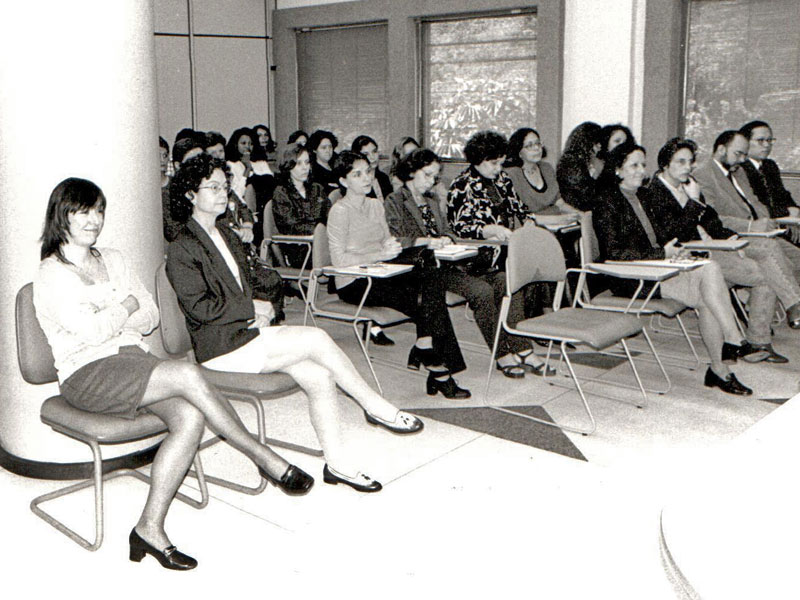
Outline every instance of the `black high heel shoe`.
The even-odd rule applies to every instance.
[[[415,345],[414,345],[410,351],[407,363],[407,369],[419,370],[421,364],[426,366],[430,366],[442,364],[441,359],[435,351],[431,348],[422,349]]]
[[[259,466],[259,472],[261,476],[268,480],[288,495],[305,495],[313,487],[314,481],[313,477],[294,465],[290,465],[279,480],[275,478]]]
[[[129,557],[130,561],[137,562],[141,562],[145,555],[149,554],[155,558],[164,568],[172,570],[190,570],[195,568],[198,564],[197,560],[177,550],[174,545],[166,548],[162,551],[158,550],[139,536],[134,527],[129,536],[129,544],[130,548]]]
[[[440,392],[448,399],[466,399],[471,397],[470,391],[464,388],[460,388],[453,377],[449,376],[447,380],[440,380],[435,377],[442,376],[443,372],[437,372],[433,371],[429,373],[426,384],[426,390],[428,395],[433,396]]]

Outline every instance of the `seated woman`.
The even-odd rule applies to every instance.
[[[283,372],[291,375],[307,394],[312,422],[328,462],[323,469],[324,482],[333,484],[344,483],[359,491],[374,492],[381,489],[381,484],[358,470],[345,448],[337,406],[337,384],[364,409],[366,420],[397,433],[414,433],[424,426],[419,419],[396,408],[369,387],[343,352],[324,331],[312,327],[290,326],[269,327],[275,313],[269,302],[253,300],[242,246],[237,236],[215,224],[226,206],[227,176],[225,164],[204,154],[186,163],[174,179],[171,194],[174,214],[186,222],[183,232],[169,247],[167,262],[167,273],[185,316],[196,358],[204,367],[214,370],[249,373]]]
[[[270,128],[263,124],[258,124],[252,128],[259,146],[263,151],[264,156],[266,156],[268,160],[275,160],[276,143],[272,136]]]
[[[248,178],[255,173],[254,162],[251,156],[255,147],[254,134],[250,128],[245,127],[235,130],[229,138],[225,148],[225,156],[231,176],[231,189],[241,201],[246,202],[246,190]],[[256,210],[255,204],[251,199],[251,204],[247,206],[254,214]],[[263,164],[267,164],[264,159]]]
[[[431,190],[441,168],[440,158],[429,149],[417,149],[401,160],[396,170],[397,176],[406,183],[400,191],[390,194],[385,203],[386,217],[390,232],[398,239],[403,248],[425,246],[431,248],[438,248],[448,244],[455,236],[442,212],[440,200]],[[472,273],[469,264],[443,264],[436,275],[444,281],[446,289],[464,297],[474,312],[476,322],[488,347],[492,349],[498,322],[499,310],[505,289],[505,273],[500,270]],[[520,338],[509,336],[502,330],[499,342],[497,368],[509,377],[516,378],[524,376],[527,367],[535,374],[542,375],[543,365],[536,368],[522,360],[531,350],[530,344]],[[512,323],[521,320],[523,308],[522,295],[517,295],[512,303]]]
[[[301,130],[296,130],[289,135],[287,139],[287,145],[291,145],[306,146],[309,136],[305,131]]]
[[[309,177],[311,168],[309,151],[301,146],[292,146],[285,151],[280,166],[279,182],[273,195],[272,211],[276,228],[281,234],[312,235],[317,223],[326,223],[330,203],[321,184],[311,182]],[[302,265],[307,248],[292,244],[285,244],[281,248],[288,265],[298,268]]]
[[[383,200],[393,191],[393,188],[389,176],[380,170],[378,146],[377,142],[372,138],[366,135],[359,135],[353,141],[351,145],[351,151],[364,154],[367,158],[372,169],[375,180],[372,191],[367,195]]]
[[[601,189],[593,210],[594,229],[599,243],[601,260],[624,260],[672,258],[680,254],[676,238],[671,239],[663,246],[658,243],[653,224],[642,207],[641,199],[647,192],[642,186],[646,170],[645,151],[641,146],[626,143],[609,152],[605,167],[616,176],[617,183],[610,183],[611,175],[603,179],[609,183]],[[723,342],[739,347],[744,341],[736,325],[725,282],[718,264],[712,261],[701,267],[681,273],[661,283],[660,293],[663,297],[674,299],[695,309],[698,314],[701,335],[710,357],[711,365],[706,372],[704,384],[708,387],[717,387],[730,394],[751,395],[752,390],[743,385],[722,361]],[[613,279],[612,290],[618,295],[629,296],[636,291],[638,280]]]
[[[669,140],[660,150],[657,157],[659,169],[648,186],[648,193],[643,196],[642,204],[654,228],[659,245],[665,245],[669,240],[676,239],[681,243],[703,239],[729,239],[738,237],[736,232],[724,226],[715,210],[705,202],[698,184],[690,175],[696,158],[697,146],[692,140],[677,137]],[[749,362],[764,360],[775,363],[786,363],[788,359],[775,352],[771,344],[771,323],[780,286],[772,289],[758,261],[737,252],[725,251],[714,251],[711,256],[719,265],[727,282],[749,287],[747,343],[738,348],[723,344],[722,358],[734,361],[740,357]]]
[[[312,172],[311,177],[313,182],[321,184],[328,195],[339,187],[338,180],[333,170],[332,166],[335,155],[335,150],[338,144],[338,140],[332,132],[324,130],[316,130],[311,134],[306,145],[311,154]]]
[[[554,168],[547,162],[543,160],[547,155],[538,133],[535,129],[524,127],[514,132],[509,139],[507,157],[504,165],[505,171],[512,182],[515,190],[527,211],[539,215],[575,215],[576,211],[564,202],[561,198]]]
[[[386,222],[383,202],[367,196],[372,183],[369,163],[364,155],[345,151],[338,158],[335,168],[345,195],[330,208],[327,232],[333,267],[340,267],[384,261],[414,262],[418,265],[412,272],[393,277],[374,280],[365,304],[371,306],[387,306],[406,314],[414,320],[417,330],[417,339],[409,354],[408,367],[418,369],[421,362],[429,371],[426,388],[429,396],[441,392],[447,398],[470,398],[470,391],[458,387],[452,375],[466,368],[449,316],[445,300],[445,288],[434,267],[428,266],[432,261],[416,252],[408,251],[402,254],[402,246],[390,233]],[[367,279],[338,276],[335,280],[336,292],[343,301],[359,305],[367,286]]]
[[[603,165],[597,156],[602,147],[597,138],[602,128],[595,122],[584,122],[575,127],[569,135],[563,152],[557,164],[556,172],[557,180],[562,198],[570,206],[579,211],[591,211],[597,192],[597,179],[600,175]]]
[[[140,561],[146,553],[155,557],[164,568],[180,570],[194,569],[198,561],[175,549],[163,528],[170,503],[191,465],[206,425],[257,464],[262,474],[288,494],[305,494],[313,484],[312,478],[257,441],[242,425],[229,403],[206,381],[199,366],[185,361],[163,360],[150,353],[143,336],[158,326],[158,312],[152,297],[116,250],[94,247],[104,225],[106,199],[95,183],[72,177],[59,183],[50,195],[42,237],[41,262],[34,283],[34,303],[39,321],[52,349],[58,374],[60,393],[69,404],[81,410],[131,419],[145,409],[162,419],[169,429],[152,462],[150,490],[141,516],[129,536],[131,560]]]
[[[402,159],[409,155],[412,151],[420,148],[419,144],[414,137],[405,136],[400,141],[392,150],[390,161],[389,177],[394,191],[398,191],[404,187],[404,182],[397,177],[396,172],[397,167]]]

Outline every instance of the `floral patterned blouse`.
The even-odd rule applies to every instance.
[[[527,213],[518,196],[508,175],[502,171],[494,181],[482,177],[473,166],[470,166],[451,182],[447,197],[447,219],[458,237],[478,239],[483,238],[482,231],[485,225],[498,224],[511,229],[515,227],[515,218],[522,222],[526,219]]]

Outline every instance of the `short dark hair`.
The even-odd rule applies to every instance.
[[[208,179],[216,169],[221,169],[229,181],[230,173],[225,160],[217,159],[208,154],[204,153],[185,161],[177,171],[169,187],[170,205],[170,211],[174,220],[180,223],[186,223],[191,216],[193,208],[191,201],[185,196],[189,192],[196,193],[203,179]]]
[[[248,127],[243,127],[235,130],[231,135],[225,147],[225,154],[227,161],[236,162],[241,160],[242,156],[238,149],[238,144],[241,137],[245,136],[249,137],[254,148],[257,144],[252,130]]]
[[[205,133],[204,138],[203,146],[204,150],[209,148],[218,144],[222,144],[223,148],[226,144],[226,140],[224,136],[220,133],[216,131],[209,131]]]
[[[263,124],[258,124],[252,127],[252,129],[256,137],[256,143],[258,136],[257,129],[262,129],[266,131],[266,132],[269,137],[269,141],[264,149],[267,152],[274,152],[276,148],[276,144],[269,127]]]
[[[464,153],[467,160],[470,164],[476,166],[482,163],[486,160],[493,160],[507,155],[508,151],[508,142],[504,136],[494,131],[487,130],[477,132],[470,137],[464,147]]]
[[[186,154],[193,149],[197,149],[204,150],[204,139],[200,139],[195,133],[190,136],[181,138],[174,143],[172,151],[172,160],[180,164],[182,162]]]
[[[415,138],[409,136],[405,136],[401,140],[392,150],[391,154],[390,169],[390,175],[396,176],[396,170],[399,163],[404,157],[404,147],[406,144],[413,143],[417,148],[421,147]]]
[[[159,136],[159,146],[162,148],[166,149],[169,154],[169,145],[167,141],[161,136]]]
[[[410,153],[399,162],[396,169],[396,175],[401,181],[406,182],[412,179],[415,173],[419,170],[433,163],[440,163],[441,159],[436,153],[429,149],[425,148],[418,148]]]
[[[309,138],[309,136],[305,131],[301,130],[296,130],[289,135],[287,141],[288,144],[294,144],[301,137],[305,137],[307,141]]]
[[[760,127],[765,127],[773,131],[770,125],[764,121],[759,120],[755,120],[747,123],[740,128],[739,131],[743,136],[749,140],[751,139],[753,130]]]
[[[682,149],[687,149],[691,151],[693,160],[697,157],[697,144],[692,140],[680,137],[673,137],[665,143],[659,151],[657,157],[657,162],[659,170],[663,170],[667,168],[675,154]]]
[[[635,144],[636,141],[631,131],[627,126],[618,123],[616,124],[607,125],[602,127],[597,134],[596,143],[600,143],[601,147],[598,153],[598,158],[605,160],[605,158],[608,154],[608,144],[615,131],[622,131],[626,136],[626,140],[622,143],[629,142]]]
[[[366,161],[369,164],[367,157],[362,153],[345,150],[337,155],[333,165],[332,164],[334,174],[338,181],[345,178],[352,170],[355,163],[360,160]],[[346,188],[339,183],[339,187],[343,194],[346,193]]]
[[[290,172],[297,164],[299,157],[304,153],[309,153],[309,150],[303,146],[293,145],[284,150],[279,166],[280,174],[284,177],[287,182],[290,178]]]
[[[196,136],[196,131],[192,128],[187,127],[180,130],[176,135],[173,144],[178,142],[180,140],[188,137],[192,137]]]
[[[61,181],[52,191],[49,198],[41,239],[42,244],[40,256],[42,260],[54,254],[60,262],[69,263],[62,253],[61,246],[67,242],[67,236],[69,229],[69,215],[96,207],[105,209],[106,199],[100,188],[89,180],[72,177]]]
[[[358,135],[353,141],[351,145],[351,151],[356,152],[361,152],[363,148],[370,144],[375,145],[376,149],[379,147],[377,143],[374,139],[369,136],[365,135]]]
[[[509,167],[522,166],[522,160],[519,155],[523,147],[525,138],[531,133],[537,136],[541,142],[541,137],[537,130],[527,127],[517,129],[510,137],[508,144],[508,152],[504,167]],[[547,156],[546,148],[542,147],[542,159]]]
[[[727,147],[736,135],[743,135],[739,131],[730,129],[726,130],[719,134],[714,143],[712,152],[716,154],[718,147],[723,146]]]
[[[318,129],[311,134],[308,138],[307,147],[314,153],[325,138],[330,140],[334,150],[335,150],[338,144],[338,139],[332,132],[325,130]]]

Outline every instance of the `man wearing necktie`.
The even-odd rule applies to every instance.
[[[757,198],[767,207],[772,218],[785,217],[800,217],[800,209],[783,183],[780,169],[775,161],[769,158],[775,141],[771,127],[765,121],[750,121],[739,130],[749,141],[749,158],[741,165]],[[800,244],[800,226],[791,226],[785,237],[796,245]]]
[[[714,143],[712,159],[695,169],[694,176],[700,185],[706,201],[716,210],[725,226],[739,233],[771,231],[776,228],[775,222],[771,219],[768,208],[756,197],[741,166],[748,158],[749,142],[745,136],[735,130],[727,130],[719,135]],[[788,323],[792,328],[800,329],[800,287],[794,270],[800,270],[800,251],[784,239],[754,237],[748,239],[749,244],[745,249],[745,255],[757,261],[770,285],[786,309]]]

